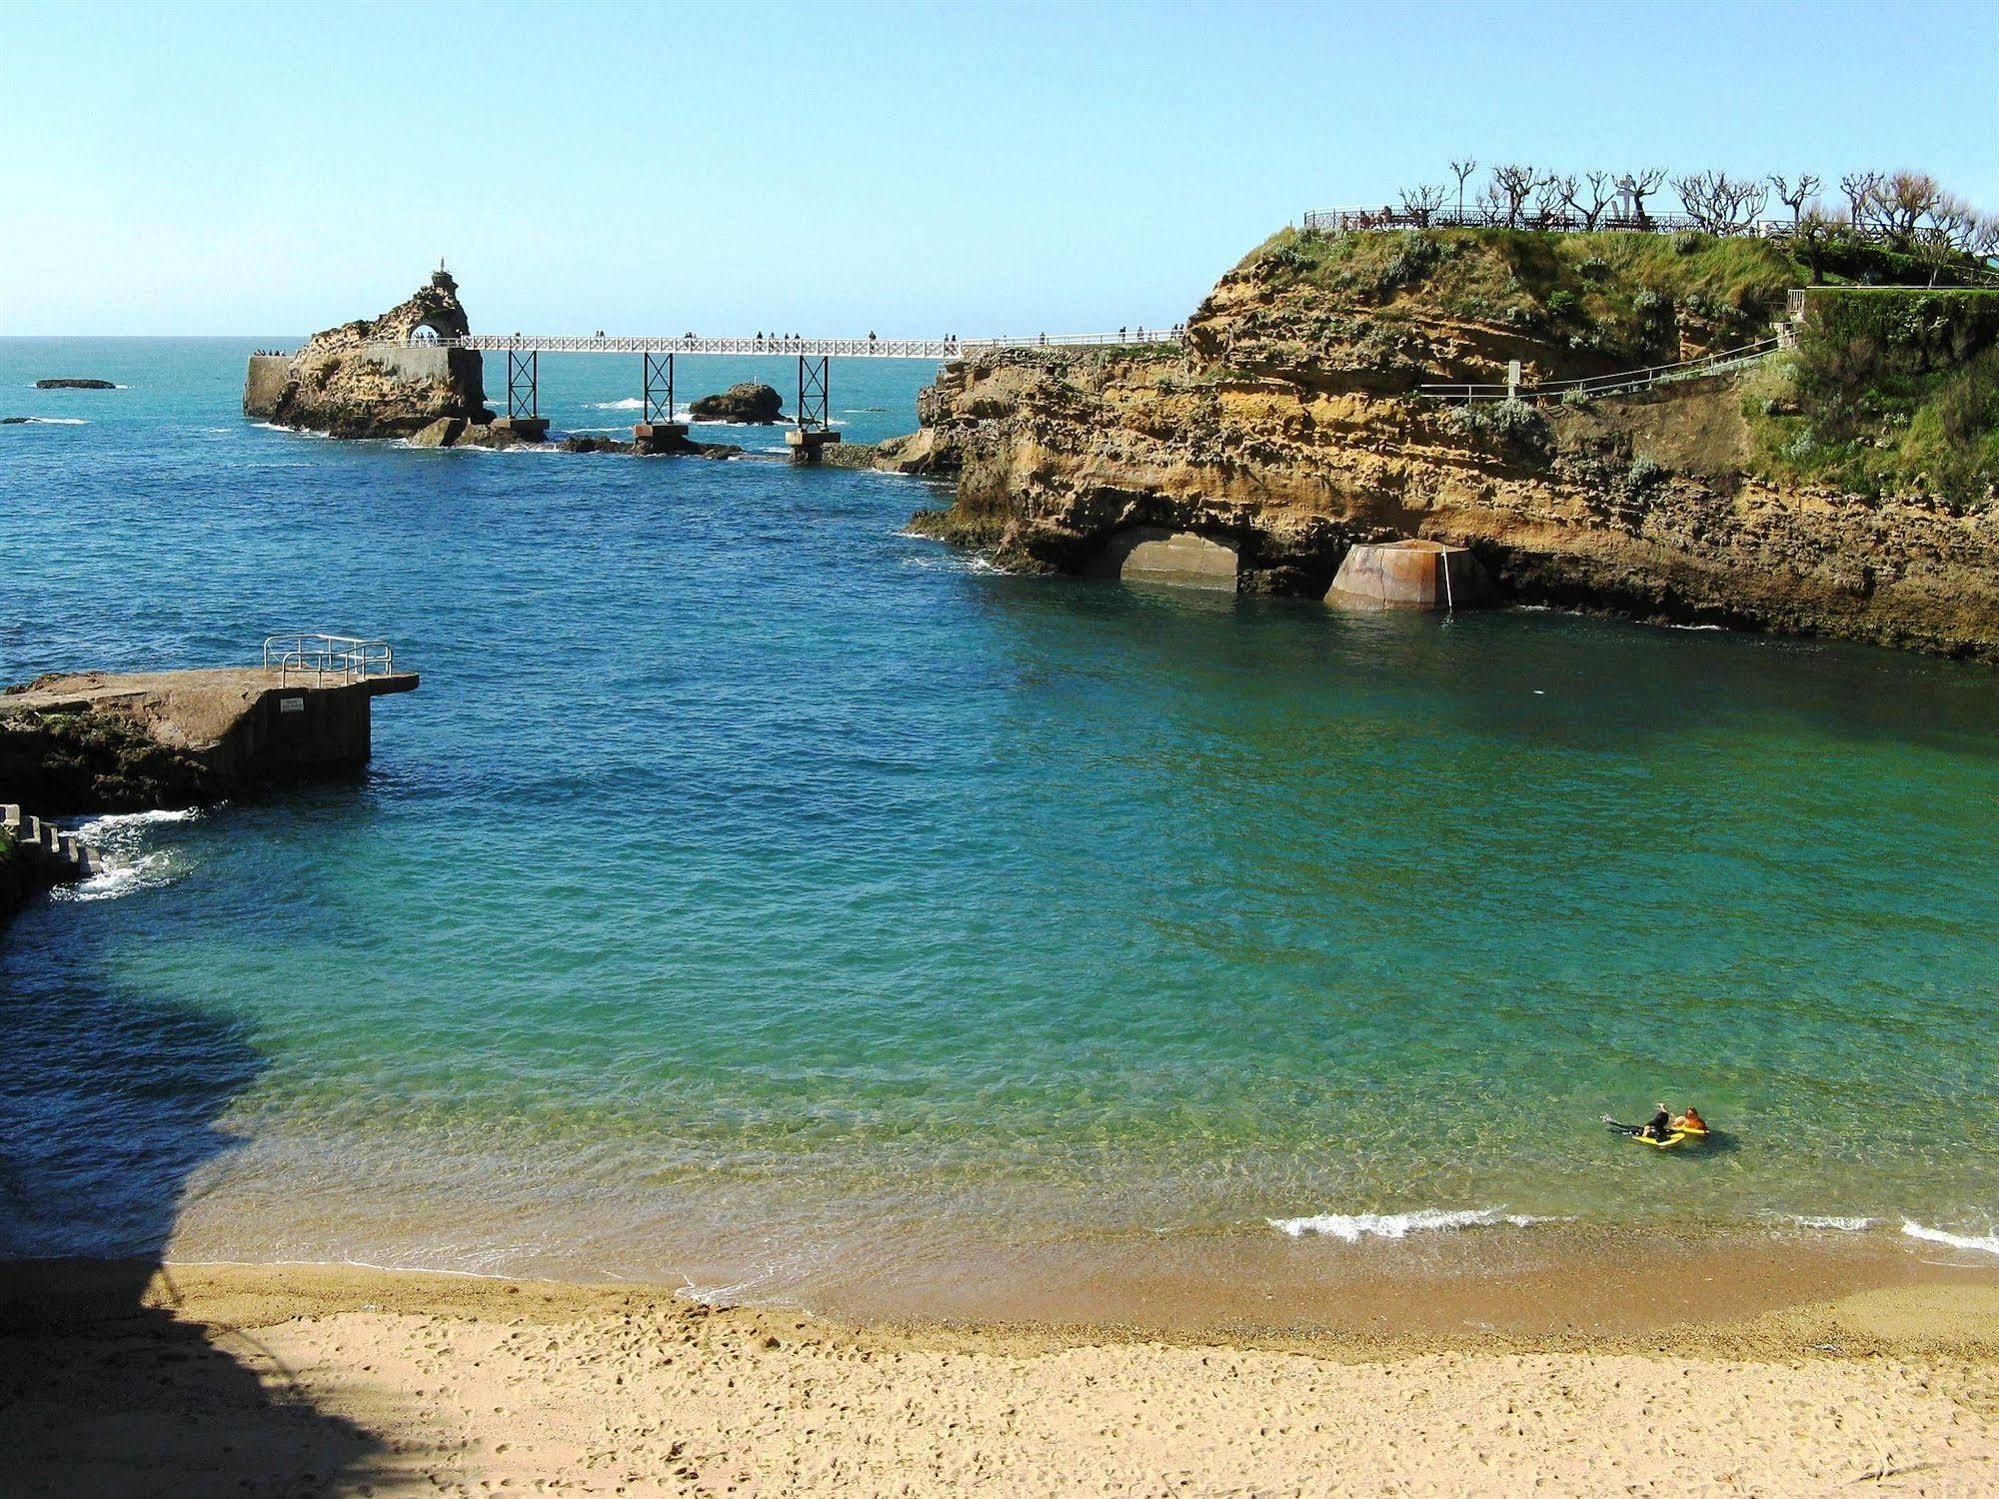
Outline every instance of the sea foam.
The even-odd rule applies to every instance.
[[[1999,1255],[1999,1234],[1971,1235],[1958,1234],[1925,1226],[1910,1220],[1904,1220],[1901,1231],[1904,1235],[1920,1240],[1941,1244],[1953,1248],[1995,1255]]]
[[[1315,1235],[1336,1238],[1353,1244],[1367,1237],[1398,1240],[1415,1232],[1504,1225],[1522,1227],[1549,1220],[1528,1215],[1507,1214],[1495,1208],[1477,1209],[1427,1209],[1401,1213],[1325,1214],[1287,1219],[1266,1219],[1267,1224],[1293,1238]]]

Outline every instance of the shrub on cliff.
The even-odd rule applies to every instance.
[[[1955,501],[1980,498],[1999,480],[1999,292],[1849,289],[1814,293],[1796,354],[1771,362],[1745,382],[1744,411],[1766,470],[1794,478],[1816,480],[1864,494],[1921,489]]]
[[[1452,408],[1451,423],[1460,433],[1489,441],[1528,456],[1544,456],[1552,443],[1552,434],[1546,419],[1530,404],[1515,399]]]

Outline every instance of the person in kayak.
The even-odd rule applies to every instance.
[[[1677,1130],[1700,1133],[1709,1133],[1709,1127],[1696,1108],[1689,1104],[1682,1114],[1671,1120],[1672,1127]]]

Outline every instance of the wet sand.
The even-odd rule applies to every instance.
[[[708,1309],[659,1288],[584,1287],[323,1267],[7,1266],[0,1303],[0,1491],[10,1495],[940,1493],[945,1492],[1255,1494],[1681,1491],[1704,1493],[1987,1493],[1999,1485],[1999,1279],[1908,1257],[1892,1283],[1802,1302],[1766,1274],[1748,1300],[1784,1303],[1753,1313],[1633,1322],[1616,1331],[1493,1332],[1454,1314],[1519,1301],[1569,1315],[1582,1289],[1500,1287],[1348,1308],[1346,1325],[1308,1333],[1171,1333],[1099,1326],[843,1323],[775,1309]]]

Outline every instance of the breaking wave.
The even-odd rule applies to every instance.
[[[1529,1215],[1507,1214],[1496,1208],[1451,1210],[1427,1209],[1403,1213],[1325,1214],[1285,1219],[1265,1219],[1269,1225],[1290,1237],[1325,1236],[1355,1244],[1365,1238],[1398,1240],[1420,1231],[1445,1230],[1502,1225],[1520,1227],[1553,1220]]]
[[[1958,1249],[1995,1255],[1999,1255],[1999,1233],[1989,1233],[1982,1235],[1969,1235],[1952,1233],[1944,1230],[1927,1227],[1910,1220],[1904,1220],[1901,1232],[1909,1237]]]

